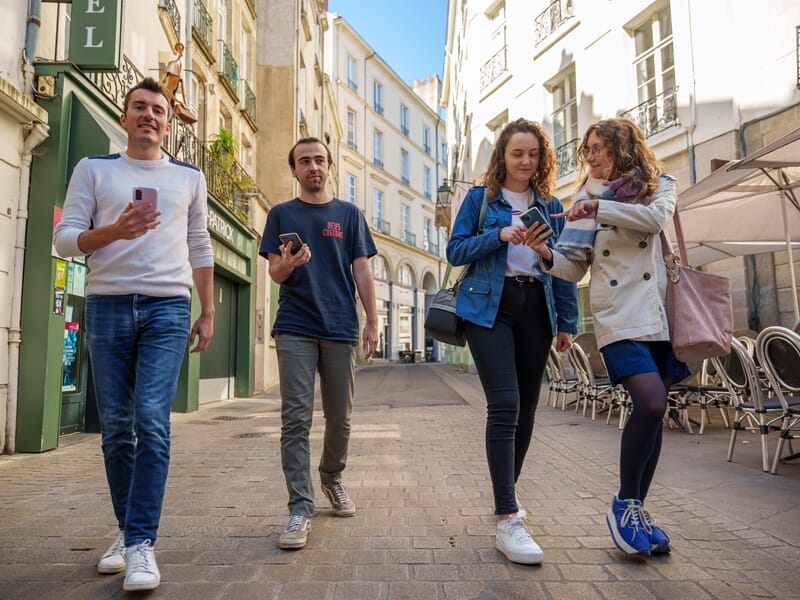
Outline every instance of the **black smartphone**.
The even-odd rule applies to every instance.
[[[544,216],[536,206],[530,208],[519,216],[524,226],[528,228],[537,223],[543,223],[548,230],[550,227]]]
[[[284,246],[290,241],[292,242],[291,253],[296,254],[300,250],[303,245],[303,242],[299,235],[295,232],[291,232],[287,233],[283,233],[279,234],[279,238]]]

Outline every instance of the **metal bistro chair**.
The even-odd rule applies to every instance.
[[[728,407],[731,403],[731,394],[727,387],[722,384],[721,377],[712,366],[709,359],[705,359],[695,367],[691,366],[692,370],[697,372],[696,379],[692,378],[690,383],[681,383],[673,385],[669,391],[670,409],[678,413],[670,416],[674,420],[677,416],[677,424],[683,429],[692,434],[691,423],[697,423],[689,417],[688,410],[689,406],[697,405],[700,410],[699,434],[703,434],[707,423],[711,422],[709,407],[715,407],[719,409],[725,428],[730,427],[727,411]]]
[[[732,461],[737,435],[740,430],[755,431],[760,433],[763,472],[770,471],[767,437],[771,427],[782,418],[782,409],[777,399],[766,399],[764,388],[759,378],[754,360],[745,347],[736,337],[731,338],[731,353],[726,357],[716,357],[711,359],[713,365],[722,378],[725,385],[730,391],[735,413],[727,457],[727,461]]]
[[[756,351],[761,366],[770,384],[771,390],[780,403],[782,413],[780,435],[771,468],[771,474],[777,474],[778,463],[800,458],[800,452],[794,453],[792,446],[792,439],[800,439],[800,335],[787,328],[774,326],[763,329],[757,338]],[[784,444],[788,441],[789,455],[782,458]]]
[[[562,410],[565,410],[567,405],[566,398],[567,394],[578,391],[580,380],[569,372],[562,355],[551,346],[549,351],[548,362],[552,371],[552,378],[550,384],[551,395],[548,399],[552,398],[553,401],[552,406],[556,408],[560,400]]]
[[[602,405],[600,409],[610,410],[615,393],[615,388],[608,378],[597,378],[588,357],[580,344],[573,342],[568,351],[581,383],[581,390],[580,399],[583,405],[582,413],[585,417],[588,403],[592,405],[591,419],[596,420],[598,404]],[[579,408],[576,403],[576,413]]]

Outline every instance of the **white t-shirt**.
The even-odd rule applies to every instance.
[[[539,268],[539,254],[525,244],[516,244],[508,243],[508,250],[505,276],[526,275],[533,275],[541,280],[543,274]],[[533,199],[531,190],[524,192],[514,192],[505,188],[501,188],[502,197],[512,206],[512,225],[521,224],[520,215],[528,209]]]

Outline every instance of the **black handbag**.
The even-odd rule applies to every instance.
[[[463,318],[456,316],[456,299],[459,280],[453,287],[441,289],[436,293],[430,306],[426,317],[424,326],[427,333],[436,340],[449,344],[463,347],[466,343]]]
[[[457,294],[458,287],[470,266],[467,266],[452,287],[441,289],[436,293],[430,305],[425,321],[424,328],[429,335],[440,342],[462,347],[466,345],[466,337],[463,319],[456,314]],[[485,219],[488,202],[487,192],[485,190],[479,216],[477,232],[480,233]],[[450,268],[448,264],[448,274]]]

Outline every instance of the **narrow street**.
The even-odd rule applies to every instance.
[[[493,505],[483,445],[484,403],[476,375],[459,372],[444,364],[371,365],[358,370],[350,457],[344,480],[359,510],[353,519],[334,519],[322,497],[305,550],[279,551],[276,539],[287,521],[286,494],[279,458],[280,416],[278,395],[221,402],[173,418],[173,457],[156,554],[162,574],[162,585],[147,598],[192,599],[309,599],[318,600],[580,598],[800,598],[800,461],[782,466],[777,477],[761,472],[758,439],[742,433],[732,464],[725,461],[728,435],[718,414],[703,436],[667,430],[661,464],[648,506],[674,540],[672,555],[646,559],[625,557],[614,548],[605,526],[605,512],[616,487],[618,428],[546,405],[545,387],[520,492],[533,533],[545,552],[545,564],[533,567],[509,563],[494,547]],[[49,453],[0,457],[0,599],[122,598],[122,575],[98,576],[94,565],[115,534],[97,435],[84,435]],[[323,421],[318,411],[312,433],[312,463],[318,461]]]

